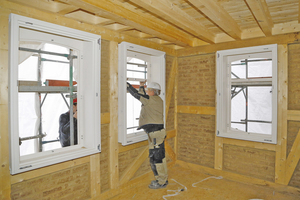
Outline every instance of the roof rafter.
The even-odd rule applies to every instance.
[[[190,3],[198,9],[210,19],[224,31],[230,36],[235,39],[240,40],[241,38],[241,32],[240,28],[234,19],[230,16],[226,10],[222,7],[214,0],[188,0]]]
[[[173,42],[175,44],[181,46],[193,46],[194,43],[193,36],[190,35],[181,30],[176,28],[173,26],[154,17],[152,17],[140,11],[129,8],[128,6],[126,7],[121,3],[117,1],[103,0],[58,0],[64,2],[71,5],[76,6],[95,14],[101,17],[108,18],[125,25],[133,27],[136,29],[151,35],[153,35],[167,41]]]
[[[266,36],[272,36],[272,29],[274,25],[267,5],[265,0],[244,0],[247,4],[260,27]]]
[[[139,6],[159,16],[175,25],[177,25],[182,28],[186,31],[195,36],[209,43],[215,43],[214,38],[215,40],[215,35],[206,28],[192,17],[175,5],[169,0],[130,0],[130,1]]]

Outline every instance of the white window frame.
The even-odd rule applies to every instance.
[[[277,44],[271,44],[273,45],[268,45],[252,47],[235,49],[225,50],[216,52],[217,73],[216,80],[217,92],[216,96],[217,104],[217,113],[216,111],[217,122],[216,135],[220,137],[224,137],[245,140],[252,141],[275,144],[277,143],[277,61]],[[272,125],[272,134],[266,134],[247,132],[242,131],[230,128],[231,112],[231,69],[230,64],[228,61],[231,56],[241,56],[246,55],[246,58],[251,58],[252,54],[259,53],[263,53],[266,52],[270,52],[272,59]]]
[[[14,14],[10,14],[10,35],[9,58],[9,64],[10,68],[9,75],[10,78],[9,83],[9,116],[10,138],[10,168],[11,174],[16,174],[70,160],[100,152],[101,146],[101,124],[98,122],[101,121],[100,100],[100,54],[101,56],[100,36],[82,31],[22,16]],[[73,38],[82,41],[82,51],[78,59],[80,59],[79,74],[80,85],[78,85],[77,97],[78,99],[78,129],[78,145],[56,149],[50,151],[40,152],[24,156],[20,156],[19,145],[18,103],[18,87],[17,83],[18,77],[18,68],[19,36],[20,38],[19,30],[21,27],[48,33],[53,36],[53,41],[48,43],[55,43],[59,45],[66,46],[66,44],[55,40],[61,38]],[[89,86],[89,90],[85,89]]]
[[[131,134],[127,134],[127,111],[126,107],[127,103],[126,100],[127,88],[126,84],[127,80],[127,76],[126,72],[127,68],[127,57],[137,57],[142,54],[150,55],[151,59],[151,65],[147,69],[147,82],[156,82],[160,84],[161,88],[161,92],[160,96],[165,104],[165,52],[125,42],[119,43],[119,68],[118,77],[119,81],[118,86],[119,90],[118,109],[118,140],[123,146],[147,140],[147,134],[142,130],[139,132]],[[164,117],[165,115],[165,108],[164,110]]]

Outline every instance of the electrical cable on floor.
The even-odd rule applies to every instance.
[[[166,197],[175,196],[179,194],[181,192],[187,190],[187,187],[182,184],[178,182],[174,179],[171,179],[171,180],[184,187],[184,188],[176,190],[167,190],[167,192],[174,192],[174,194],[172,194],[164,195],[163,198],[165,200],[167,200]]]
[[[197,187],[195,185],[199,183],[212,178],[217,179],[223,179],[223,177],[221,176],[217,177],[213,176],[209,177],[208,177],[198,182],[192,184],[193,187]]]

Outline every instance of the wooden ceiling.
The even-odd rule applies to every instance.
[[[149,40],[174,49],[178,49],[186,47],[193,47],[217,43],[263,37],[300,31],[299,18],[299,0],[9,0],[9,1],[40,9],[70,18],[74,19],[81,22],[103,27],[124,34],[145,40]]]

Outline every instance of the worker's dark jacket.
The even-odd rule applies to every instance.
[[[70,113],[68,112],[65,113],[60,115],[59,122],[59,136],[60,142],[62,146],[63,147],[70,146]],[[73,118],[74,126],[74,143],[75,145],[78,144],[77,135],[77,119],[75,118]]]

